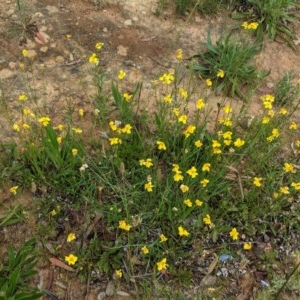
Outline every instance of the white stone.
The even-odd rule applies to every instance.
[[[109,281],[106,288],[106,295],[109,296],[114,296],[116,291],[115,290],[115,286],[113,281]]]
[[[0,80],[8,79],[9,78],[13,76],[14,74],[11,70],[7,69],[3,69],[1,70],[0,71]]]
[[[132,24],[132,20],[130,19],[128,19],[124,21],[124,25],[127,26],[131,26]]]
[[[106,293],[104,292],[100,292],[97,296],[97,300],[104,300],[106,296]]]
[[[58,13],[59,11],[59,9],[57,7],[49,5],[47,5],[46,8],[50,14]]]
[[[9,64],[8,64],[10,69],[14,70],[15,69],[17,64],[14,62],[9,62]]]
[[[127,56],[127,48],[121,45],[120,44],[117,48],[117,53],[121,56]]]
[[[48,47],[46,46],[42,47],[40,49],[41,52],[46,53],[48,51]]]

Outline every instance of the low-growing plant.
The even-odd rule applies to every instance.
[[[35,269],[37,262],[35,247],[36,241],[35,239],[31,239],[24,243],[18,250],[14,250],[12,246],[9,246],[8,249],[7,261],[1,261],[0,268],[0,300],[30,300],[39,299],[43,294],[36,288],[31,287],[30,281],[37,272]]]
[[[299,3],[294,0],[267,0],[263,1],[257,0],[248,0],[250,8],[243,12],[239,12],[235,11],[231,16],[236,19],[241,19],[248,22],[255,22],[259,24],[256,32],[258,37],[261,38],[263,37],[263,33],[267,33],[269,37],[273,40],[277,38],[281,39],[285,42],[291,47],[295,49],[294,41],[296,38],[293,28],[295,21],[299,20],[298,11],[299,7]]]
[[[284,76],[275,84],[274,93],[276,101],[275,103],[279,105],[293,105],[300,93],[300,84],[297,83],[295,79],[296,79],[295,74],[293,71],[289,71],[284,74]]]
[[[205,43],[202,43],[203,50],[199,51],[193,58],[199,59],[191,64],[191,68],[206,80],[207,85],[212,85],[217,92],[223,92],[224,94],[232,97],[237,96],[245,99],[247,92],[251,91],[257,83],[269,73],[262,71],[258,71],[255,66],[253,60],[254,56],[259,52],[259,45],[239,40],[230,34],[221,36],[214,45],[212,41],[209,32]]]

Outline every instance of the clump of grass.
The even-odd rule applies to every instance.
[[[37,263],[37,259],[36,257],[37,253],[34,247],[37,240],[33,239],[24,243],[18,250],[14,250],[12,246],[8,247],[7,261],[2,261],[0,269],[0,299],[34,299],[39,299],[43,294],[37,289],[30,286],[30,281],[37,272],[35,269]]]
[[[274,92],[276,100],[276,104],[281,105],[293,105],[293,104],[299,95],[300,91],[300,86],[299,84],[295,82],[295,76],[294,72],[290,71],[289,71],[276,83],[275,87]]]
[[[245,90],[252,90],[255,85],[268,74],[265,72],[256,70],[253,60],[254,56],[258,53],[260,47],[256,44],[253,44],[240,40],[230,35],[222,35],[215,44],[213,44],[209,32],[206,42],[202,44],[204,50],[198,52],[194,57],[199,59],[192,64],[192,69],[202,77],[208,80],[206,84],[212,84],[213,88],[218,92],[222,92],[227,95],[232,97],[237,96],[244,99],[246,95]]]
[[[268,0],[264,1],[256,0],[250,0],[248,1],[250,8],[243,12],[235,12],[232,14],[233,18],[245,20],[248,22],[256,22],[259,24],[258,28],[256,32],[260,40],[265,32],[272,40],[278,38],[282,40],[287,43],[291,47],[295,49],[294,39],[295,41],[296,37],[294,33],[293,26],[295,21],[299,20],[299,16],[297,14],[299,7],[299,3],[294,0]]]

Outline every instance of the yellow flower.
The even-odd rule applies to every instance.
[[[168,239],[164,234],[160,234],[160,243],[162,243],[168,240]]]
[[[203,205],[203,202],[198,199],[195,200],[195,205],[200,207],[201,206]]]
[[[131,134],[131,132],[132,126],[130,124],[126,124],[121,130],[121,132],[127,134]]]
[[[181,226],[178,227],[178,232],[179,236],[187,236],[185,237],[189,236],[190,233],[185,229]]]
[[[132,226],[128,224],[127,224],[125,220],[120,220],[119,223],[119,228],[126,231],[130,231],[130,230]]]
[[[172,102],[172,98],[170,94],[166,94],[168,95],[164,96],[164,101],[167,103],[171,103]]]
[[[209,172],[211,167],[211,164],[209,163],[205,163],[204,165],[203,163],[202,170],[202,171],[206,171]]]
[[[63,124],[59,124],[57,127],[58,130],[61,131],[63,130],[64,125]]]
[[[74,133],[77,134],[81,134],[82,133],[82,129],[73,127],[74,128],[71,128]]]
[[[123,96],[126,102],[130,102],[133,96],[133,95],[128,94],[130,93],[124,93]]]
[[[216,140],[212,140],[212,147],[215,148],[220,148],[221,147],[221,143],[220,142]]]
[[[196,140],[198,141],[194,141],[196,142],[194,143],[197,148],[199,148],[203,146],[203,144],[200,140]]]
[[[81,108],[79,108],[78,111],[78,115],[81,117],[85,116],[84,115],[84,110]]]
[[[188,192],[189,191],[189,187],[183,184],[181,184],[180,187],[181,191],[184,193]]]
[[[193,205],[190,199],[186,199],[183,201],[186,206],[190,207],[194,206]]]
[[[125,78],[126,74],[123,70],[120,70],[118,74],[118,78],[121,80]]]
[[[20,130],[20,129],[19,125],[15,123],[16,124],[13,124],[12,128],[15,132],[19,132]]]
[[[291,185],[295,190],[300,190],[300,182],[292,182]]]
[[[77,262],[78,258],[78,257],[72,254],[68,255],[70,256],[65,256],[65,260],[69,265],[73,265]]]
[[[198,174],[197,170],[195,166],[194,166],[190,168],[186,173],[190,175],[191,177],[192,178],[196,178],[194,177],[198,176]]]
[[[59,135],[56,139],[58,144],[61,144],[62,142],[62,137],[60,136]]]
[[[294,168],[294,165],[290,163],[284,163],[283,170],[287,173],[294,173],[296,172]]]
[[[298,127],[296,123],[295,122],[291,122],[289,126],[289,129],[292,130],[296,130]]]
[[[217,77],[220,78],[224,78],[225,74],[223,70],[221,69],[219,69],[217,73]]]
[[[17,194],[18,186],[14,186],[9,189],[9,190],[11,194],[16,195]]]
[[[69,233],[67,237],[67,242],[70,242],[76,239],[76,237],[75,233]]]
[[[94,64],[97,65],[99,64],[99,60],[96,53],[92,53],[92,54],[89,58],[89,62]]]
[[[180,113],[178,108],[174,108],[173,111],[174,115],[178,117]]]
[[[27,123],[23,123],[22,127],[26,130],[29,130],[30,128],[30,127]]]
[[[28,53],[29,52],[25,49],[22,50],[22,54],[25,58],[26,57]]]
[[[40,118],[39,118],[38,122],[42,124],[44,127],[48,126],[49,122],[50,124],[51,119],[49,117],[45,116]]]
[[[252,243],[246,243],[243,245],[243,249],[246,250],[251,250],[252,248]]]
[[[175,182],[182,181],[184,178],[180,171],[178,172],[176,172],[173,177],[173,178]]]
[[[224,126],[231,127],[232,125],[232,120],[229,118],[224,118],[223,122]]]
[[[229,139],[229,141],[232,137],[232,132],[231,131],[227,131],[222,134],[222,135],[224,139]]]
[[[71,150],[73,157],[77,157],[76,156],[78,153],[78,149],[74,148]]]
[[[157,262],[157,267],[158,271],[165,271],[167,268],[168,266],[166,257],[165,259],[164,257],[161,261]]]
[[[157,141],[156,144],[158,145],[158,149],[161,150],[166,150],[167,149],[165,143],[161,141]]]
[[[196,126],[192,125],[189,125],[185,131],[183,133],[187,139],[191,134],[193,134],[196,129]]]
[[[255,30],[258,28],[259,24],[256,22],[252,22],[248,25],[248,29]]]
[[[262,185],[261,180],[262,182],[262,178],[260,177],[254,177],[253,180],[253,184],[257,187],[261,187]]]
[[[121,139],[117,137],[112,137],[114,138],[109,138],[110,145],[115,145],[122,144],[122,140]]]
[[[223,108],[223,109],[226,115],[227,114],[228,114],[232,112],[232,110],[231,106],[228,105]]]
[[[151,181],[149,181],[144,185],[144,189],[148,192],[152,192],[153,190],[154,185],[153,185]]]
[[[270,121],[270,117],[268,116],[264,116],[262,119],[262,124],[268,124]]]
[[[68,39],[69,41],[72,37],[72,35],[68,34],[66,36],[67,41]]]
[[[283,186],[282,188],[281,186],[279,192],[282,194],[290,194],[289,189],[289,187],[287,186]]]
[[[287,114],[287,110],[284,108],[282,108],[279,110],[279,114],[283,115]]]
[[[109,124],[111,130],[113,131],[117,131],[118,128],[116,124],[114,123],[116,122],[110,121]]]
[[[54,209],[50,212],[51,216],[53,216],[57,215],[57,213],[55,209]]]
[[[164,74],[158,79],[164,84],[169,85],[174,81],[174,76],[172,72]]]
[[[187,115],[182,115],[178,117],[178,121],[184,124],[186,124],[187,120]]]
[[[139,162],[139,164],[142,166],[146,166],[144,167],[149,168],[153,166],[153,164],[152,159],[148,158],[145,160],[146,159],[141,159]]]
[[[208,185],[209,181],[208,179],[204,179],[200,181],[200,184],[203,186],[201,187],[206,187]]]
[[[206,105],[203,99],[201,98],[199,98],[196,103],[196,108],[199,110],[203,109]]]
[[[203,219],[204,224],[207,225],[211,225],[212,224],[210,215],[208,214],[206,214],[206,215]]]
[[[245,141],[239,138],[238,137],[234,143],[234,145],[238,148],[242,147],[245,143]]]
[[[242,26],[245,30],[256,30],[258,28],[259,24],[256,22],[247,23],[249,22],[244,22],[243,21]]]
[[[149,254],[149,250],[146,245],[142,247],[141,250],[143,253],[143,254],[147,255],[145,254]]]
[[[183,88],[181,88],[183,87],[179,88],[179,95],[184,99],[182,100],[187,100],[188,96],[188,92]]]
[[[117,270],[115,270],[115,273],[118,278],[122,278],[123,274],[121,269]]]
[[[173,164],[172,167],[173,165],[172,171],[175,172],[180,172],[180,168],[178,164]]]
[[[209,87],[212,86],[212,80],[210,79],[206,79],[206,81],[205,81],[207,86]]]
[[[19,101],[26,101],[28,98],[29,97],[25,94],[20,94],[18,98]]]
[[[95,47],[97,50],[101,50],[101,49],[104,44],[100,42],[97,42],[95,46]]]
[[[183,53],[182,49],[177,49],[176,53],[176,57],[178,61],[182,61],[183,59]]]
[[[232,239],[233,240],[238,240],[238,236],[239,234],[236,228],[232,228],[232,230],[230,232],[230,236]]]

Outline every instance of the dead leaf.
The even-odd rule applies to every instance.
[[[56,258],[52,257],[53,258],[49,258],[49,260],[52,264],[56,266],[64,269],[68,271],[75,272],[75,269],[74,269],[61,261]]]
[[[207,274],[205,275],[207,275],[211,274],[217,265],[219,259],[217,255],[215,253],[214,255],[214,259],[209,266],[207,270]]]
[[[38,31],[37,31],[35,32],[34,33],[34,34],[37,39],[41,44],[45,44],[46,42],[42,34]]]
[[[253,274],[250,272],[246,272],[246,273],[240,276],[239,276],[237,281],[241,292],[235,299],[236,300],[245,300],[250,299],[250,297],[252,293],[255,281]]]

